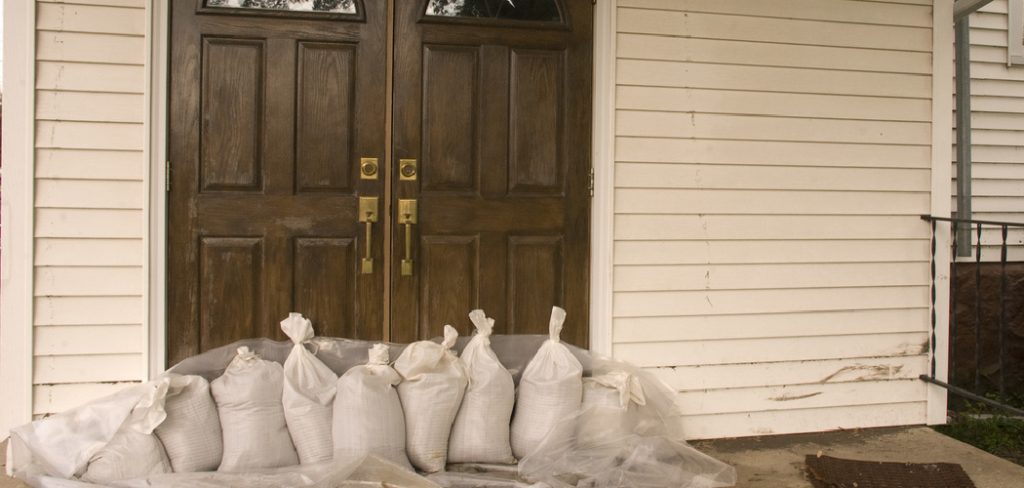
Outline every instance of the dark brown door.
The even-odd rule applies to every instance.
[[[172,188],[169,195],[168,280],[168,360],[171,365],[184,357],[243,338],[256,337],[284,338],[277,323],[291,311],[300,311],[312,319],[321,335],[373,339],[382,338],[383,300],[382,220],[373,225],[369,244],[357,215],[358,196],[382,196],[382,180],[360,179],[359,160],[364,157],[384,158],[387,6],[381,1],[356,2],[357,14],[299,13],[223,8],[217,0],[172,1],[169,157],[172,165]],[[361,259],[367,245],[373,246],[375,272],[362,274]]]
[[[276,324],[293,310],[311,317],[319,335],[406,342],[439,335],[445,322],[470,333],[467,311],[484,307],[502,333],[546,333],[551,305],[560,305],[570,312],[563,339],[586,346],[588,326],[591,51],[591,0],[520,0],[511,15],[473,17],[508,0],[431,0],[437,15],[426,15],[426,0],[389,2],[370,0],[320,0],[312,5],[349,5],[355,13],[279,12],[291,3],[278,0],[179,0],[172,3],[169,157],[172,163],[168,237],[168,363],[246,337],[283,338]],[[378,214],[368,239],[358,213],[360,197],[379,197]],[[373,179],[362,177],[360,158],[378,158],[381,167]],[[416,201],[416,223],[403,224],[402,201]],[[393,34],[392,92],[387,85],[389,26]],[[416,174],[400,177],[402,159],[416,159]],[[362,261],[368,244],[374,263],[367,274]],[[390,231],[390,252],[384,253],[385,229]],[[386,121],[388,99],[392,104],[392,127]]]
[[[568,318],[562,339],[585,346],[588,338],[589,254],[589,196],[593,6],[590,0],[396,1],[394,104],[394,173],[401,174],[401,158],[418,160],[417,179],[394,180],[393,207],[400,212],[399,200],[416,200],[419,221],[410,227],[412,272],[392,265],[392,339],[401,342],[441,335],[443,323],[455,324],[463,334],[472,331],[466,312],[479,306],[495,319],[498,333],[547,333],[552,304],[567,308]],[[397,212],[393,221],[393,254],[397,260],[405,259],[407,227]]]

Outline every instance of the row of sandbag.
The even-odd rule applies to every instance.
[[[208,383],[200,376],[164,375],[105,448],[92,458],[82,479],[99,483],[165,473],[206,471],[241,472],[322,462],[333,458],[375,454],[398,464],[430,473],[443,470],[447,463],[512,463],[533,451],[562,419],[579,411],[582,395],[582,365],[558,339],[566,313],[555,306],[550,323],[550,336],[525,368],[517,391],[510,375],[489,345],[494,322],[477,309],[469,314],[478,331],[457,358],[451,350],[458,332],[446,325],[442,344],[424,340],[408,345],[391,367],[386,344],[377,344],[368,352],[369,363],[349,369],[339,378],[303,345],[313,337],[311,322],[294,313],[280,325],[295,344],[283,367],[277,362],[264,360],[243,346],[221,376]],[[573,436],[572,426],[559,426],[564,431],[553,435]]]

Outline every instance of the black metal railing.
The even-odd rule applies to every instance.
[[[1023,351],[1016,343],[1013,351],[1022,354],[1012,354],[1008,347],[1012,335],[1008,335],[1008,329],[1011,325],[1024,332],[1018,316],[1012,323],[1006,309],[1011,305],[1019,312],[1024,301],[1024,293],[1020,293],[1016,286],[1024,283],[1024,263],[1013,263],[1015,273],[1021,275],[1014,283],[1015,293],[1010,294],[1007,270],[1010,228],[1024,231],[1024,223],[938,217],[926,215],[921,217],[931,224],[931,355],[930,374],[921,375],[921,380],[944,387],[951,393],[966,399],[984,403],[1010,412],[1015,415],[1024,415],[1024,411],[1008,404],[1008,392],[1020,392],[1024,386]],[[935,257],[937,248],[936,231],[941,223],[947,223],[952,230],[951,249],[953,261],[950,273],[949,343],[948,382],[936,379],[936,336],[937,314],[936,262]],[[999,261],[983,260],[983,249],[999,250]],[[983,280],[990,282],[998,274],[998,296],[994,297],[992,289],[983,287]],[[960,284],[961,280],[969,280],[973,275],[973,290],[967,289],[972,283]],[[956,260],[957,256],[974,259]],[[965,352],[974,357],[962,357]],[[1022,245],[1023,240],[1012,245]],[[999,237],[990,237],[994,232]]]

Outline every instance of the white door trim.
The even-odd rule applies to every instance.
[[[8,1],[3,4],[4,21],[3,74],[4,103],[2,159],[7,163],[3,166],[2,191],[2,232],[0,276],[0,382],[5,395],[0,403],[0,439],[7,439],[10,428],[32,420],[33,408],[33,352],[34,228],[35,28],[35,2]]]
[[[594,169],[594,194],[591,207],[590,348],[597,353],[610,355],[612,351],[612,316],[614,157],[615,75],[615,18],[616,0],[600,1],[595,6],[594,31],[594,66],[592,149],[592,165]],[[144,271],[147,280],[145,325],[148,356],[148,377],[152,378],[165,369],[166,353],[167,232],[166,228],[167,194],[164,189],[164,174],[167,157],[168,70],[169,34],[168,0],[155,0],[149,4],[147,34],[148,44],[147,71],[149,91],[147,102],[148,128],[146,146],[149,164],[144,178],[149,192],[144,211],[148,232],[145,245],[149,258]]]
[[[149,162],[144,178],[149,194],[145,202],[146,230],[144,249],[148,250],[144,273],[147,281],[145,287],[147,310],[143,317],[149,324],[144,327],[146,346],[148,353],[148,378],[151,379],[166,369],[166,294],[167,288],[166,255],[167,233],[166,229],[167,193],[165,189],[165,174],[167,158],[168,70],[169,40],[169,2],[165,0],[154,0],[148,3],[146,35],[148,40],[147,73],[149,90],[146,105],[148,128],[145,146]]]
[[[594,194],[591,207],[590,348],[594,352],[610,356],[612,352],[613,334],[614,171],[615,165],[614,154],[615,142],[614,123],[615,119],[616,9],[617,0],[604,0],[596,3],[594,9],[593,96],[592,163],[594,174]]]
[[[952,101],[954,73],[953,64],[954,39],[953,2],[935,1],[933,11],[932,123],[931,200],[931,214],[935,216],[950,217],[952,202],[951,188],[952,175],[951,162],[953,105]],[[929,333],[934,332],[935,339],[932,349],[936,366],[935,377],[943,381],[947,381],[949,332],[951,245],[951,231],[949,225],[936,226],[934,264],[936,272],[934,279],[935,299],[933,312],[936,316],[933,332],[929,322]],[[927,389],[927,424],[945,424],[947,413],[947,395],[944,388],[928,384]]]

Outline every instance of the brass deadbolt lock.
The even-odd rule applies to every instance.
[[[379,169],[378,158],[361,158],[360,163],[360,169],[361,179],[365,179],[372,180],[377,179]]]
[[[409,181],[416,180],[417,170],[417,159],[400,159],[399,166],[400,180]]]

